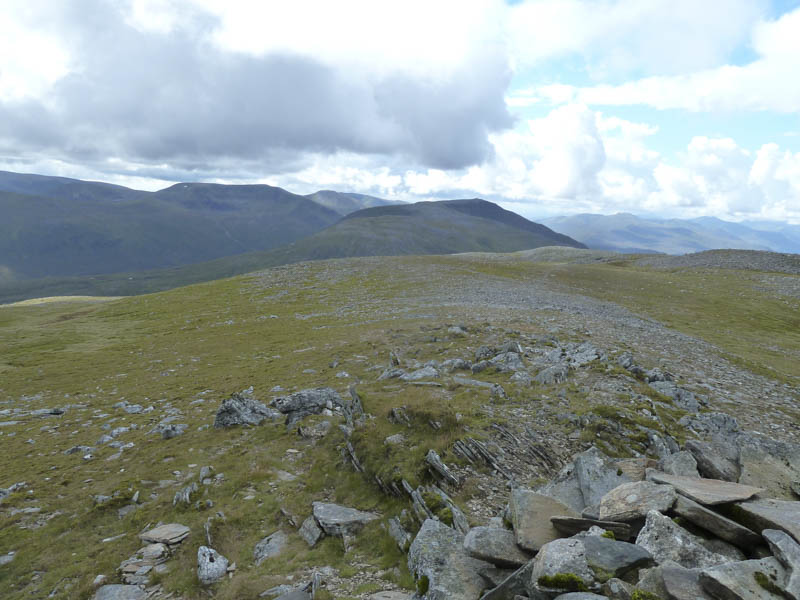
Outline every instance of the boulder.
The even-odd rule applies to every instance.
[[[517,352],[510,351],[499,354],[490,359],[490,363],[495,366],[498,371],[503,372],[514,372],[524,370],[525,366]]]
[[[531,578],[531,574],[533,566],[533,561],[531,560],[511,574],[498,585],[481,596],[481,600],[506,600],[513,599],[517,596],[523,596],[527,595],[528,586]]]
[[[712,553],[703,546],[699,539],[675,523],[669,518],[655,511],[647,513],[645,527],[640,531],[635,544],[649,551],[657,563],[672,561],[686,568],[704,568],[729,562],[726,557]]]
[[[253,398],[251,389],[238,393],[234,393],[227,399],[223,401],[216,414],[214,428],[225,428],[235,426],[258,425],[266,419],[276,419],[279,414]]]
[[[679,424],[701,436],[715,436],[713,435],[729,436],[740,431],[740,427],[736,418],[731,416],[726,413],[713,412],[709,413],[686,415],[679,420]]]
[[[598,527],[613,533],[615,538],[619,540],[628,540],[631,536],[631,526],[627,523],[590,519],[579,517],[555,516],[550,519],[555,529],[565,537],[569,537],[593,527]]]
[[[734,482],[738,482],[740,473],[738,461],[738,448],[728,439],[717,436],[713,436],[711,443],[697,440],[688,440],[685,445],[686,450],[690,452],[696,460],[698,472],[702,477]]]
[[[617,467],[614,461],[595,447],[588,450],[576,456],[574,463],[579,485],[583,499],[584,506],[593,506],[599,504],[605,494],[623,484],[632,481],[629,477]]]
[[[314,547],[324,535],[323,531],[319,526],[313,516],[308,516],[303,522],[298,532],[301,537],[305,540],[310,547]]]
[[[367,523],[378,518],[377,514],[362,511],[330,503],[314,502],[312,505],[313,515],[319,525],[326,534],[333,536],[352,536],[359,532]]]
[[[679,386],[673,381],[653,381],[648,385],[661,394],[672,399],[674,403],[677,407],[692,413],[696,413],[700,409],[700,405],[693,393]]]
[[[562,383],[568,378],[569,368],[566,364],[556,364],[542,370],[535,376],[534,380],[538,383],[544,385],[552,385]]]
[[[430,379],[439,377],[439,372],[434,366],[427,366],[412,372],[404,374],[400,376],[400,379],[404,381],[420,381],[426,379]]]
[[[537,488],[536,492],[554,499],[571,509],[576,516],[587,506],[584,502],[574,464],[567,465],[558,473],[556,477],[541,487]]]
[[[599,515],[602,520],[630,522],[644,518],[650,510],[666,512],[675,502],[677,496],[673,487],[668,485],[660,485],[647,481],[638,481],[623,484],[605,494],[600,501]]]
[[[469,530],[464,540],[464,548],[469,555],[501,567],[518,567],[528,562],[531,557],[516,545],[514,532],[508,530],[488,527],[477,527]]]
[[[207,586],[219,581],[225,577],[229,564],[228,560],[213,549],[205,546],[200,546],[198,550],[197,557],[198,566],[197,571],[199,581],[202,585]]]
[[[625,542],[612,540],[604,537],[588,535],[582,539],[584,545],[586,561],[593,573],[596,581],[603,583],[612,578],[623,578],[630,572],[653,564],[653,557],[645,548]]]
[[[270,402],[271,406],[281,413],[286,415],[286,426],[290,427],[307,416],[314,414],[319,414],[324,410],[342,409],[344,405],[340,395],[333,388],[317,388],[298,391],[287,396],[277,397]]]
[[[588,592],[568,592],[570,593],[562,594],[558,595],[555,600],[607,600],[605,596]]]
[[[114,584],[110,585],[104,585],[98,588],[92,600],[145,600],[147,597],[147,592],[138,586],[134,585],[127,585]]]
[[[792,536],[796,541],[800,542],[800,501],[786,501],[767,499],[759,499],[736,504],[731,514],[736,520],[755,531],[760,533],[765,529],[775,529],[783,531]]]
[[[162,525],[147,531],[139,535],[140,540],[150,543],[161,543],[169,545],[174,545],[180,543],[189,536],[190,532],[189,528],[183,525],[174,523],[170,524]]]
[[[704,590],[718,600],[779,600],[783,597],[779,590],[783,588],[786,578],[786,573],[776,558],[769,558],[736,562],[721,565],[703,570],[699,576],[700,582]]]
[[[540,588],[559,589],[563,591],[585,591],[595,584],[595,574],[589,566],[586,556],[586,550],[583,540],[576,538],[561,538],[545,544],[539,551],[533,563],[530,582],[533,589]]]
[[[528,490],[519,488],[512,490],[509,505],[516,543],[522,548],[535,553],[544,545],[560,537],[559,533],[553,526],[550,520],[552,516],[577,516],[571,509],[553,498]]]
[[[784,593],[793,600],[800,600],[800,545],[793,538],[783,531],[773,530],[763,530],[763,537],[766,539],[773,554],[781,564],[785,570],[787,575],[783,588]]]
[[[283,531],[279,530],[259,541],[254,548],[254,556],[255,564],[259,565],[266,559],[279,555],[283,550],[288,542],[288,537]]]
[[[788,500],[795,499],[791,487],[791,482],[800,478],[800,444],[794,444],[771,439],[755,433],[743,433],[738,436],[736,440],[739,450],[739,465],[741,470],[738,482],[763,488],[767,491],[767,495],[772,498]]]
[[[699,579],[700,571],[696,569],[688,569],[675,565],[668,564],[661,567],[661,574],[667,598],[670,600],[712,600],[710,596],[706,593],[701,584]]]
[[[657,469],[668,474],[698,478],[700,477],[697,466],[697,462],[691,452],[684,450],[666,456],[659,461]]]
[[[761,541],[760,536],[749,529],[685,497],[679,495],[673,509],[674,513],[692,523],[712,533],[723,540],[745,549],[749,549],[759,545]]]
[[[492,567],[489,563],[474,558],[465,553],[463,546],[464,537],[451,528],[434,519],[426,519],[408,551],[408,568],[417,581],[418,592],[426,600],[477,600],[486,587],[486,583],[479,573],[480,569]]]
[[[648,471],[648,480],[653,482],[672,485],[681,494],[703,505],[712,505],[729,503],[746,500],[759,493],[765,491],[761,488],[719,480],[701,479],[671,475],[654,471]]]

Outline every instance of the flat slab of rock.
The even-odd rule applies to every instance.
[[[126,585],[114,584],[112,585],[104,585],[97,590],[93,598],[95,600],[145,600],[148,594],[142,589],[134,585]]]
[[[697,462],[691,452],[684,450],[673,454],[667,455],[658,462],[658,470],[673,475],[684,476],[698,478],[700,477],[697,467]]]
[[[305,540],[309,547],[314,547],[324,535],[323,531],[319,526],[313,516],[308,516],[303,522],[298,532],[301,537]]]
[[[718,537],[744,549],[749,549],[761,544],[761,537],[749,529],[685,497],[679,495],[672,509],[676,514],[696,525],[713,533]]]
[[[502,567],[518,567],[528,562],[531,556],[519,548],[515,542],[515,536],[513,532],[505,529],[486,527],[477,527],[469,530],[464,540],[464,548],[468,554],[478,559],[483,560]]]
[[[613,533],[616,539],[621,540],[628,540],[632,535],[631,526],[627,523],[590,519],[579,517],[556,516],[551,518],[551,522],[557,531],[559,531],[564,537],[568,537],[589,529],[595,526],[602,528]]]
[[[677,495],[674,488],[669,485],[661,485],[647,481],[639,481],[623,484],[604,495],[600,503],[599,514],[601,520],[618,521],[628,522],[643,519],[650,510],[665,512],[674,504]]]
[[[759,533],[765,529],[775,529],[784,531],[793,537],[796,541],[800,542],[800,501],[786,501],[766,499],[760,499],[738,504],[734,507],[734,518]]]
[[[759,560],[751,560],[731,563],[703,570],[699,577],[702,586],[710,595],[720,600],[778,600],[784,597],[770,591],[759,582],[766,582],[781,589],[785,582],[786,574],[777,559],[770,557]]]
[[[351,536],[356,534],[369,522],[378,518],[378,514],[363,511],[330,503],[314,502],[312,505],[313,511],[313,515],[319,525],[326,534],[334,536]]]
[[[686,450],[692,454],[696,461],[698,470],[700,475],[707,478],[735,482],[739,481],[740,470],[738,462],[739,450],[732,441],[717,436],[713,438],[711,442],[705,442],[697,440],[688,440],[685,445]]]
[[[190,529],[183,525],[173,523],[171,524],[162,525],[143,533],[139,535],[140,539],[149,543],[161,543],[169,545],[174,545],[180,543],[190,535]]]
[[[479,573],[480,569],[491,568],[490,564],[467,555],[463,547],[464,537],[453,529],[434,519],[427,519],[423,524],[409,550],[408,557],[409,570],[419,582],[423,577],[427,578],[428,590],[424,597],[428,600],[475,600],[479,598],[487,585]]]
[[[509,505],[516,543],[522,548],[535,553],[543,546],[561,536],[549,520],[554,516],[565,516],[578,517],[576,513],[566,506],[553,498],[525,489],[512,489]]]
[[[535,490],[539,494],[554,498],[571,509],[575,515],[579,515],[586,506],[584,502],[583,497],[574,464],[568,464],[549,482]]]
[[[764,489],[742,484],[710,479],[701,479],[672,475],[655,471],[648,471],[648,480],[653,482],[672,485],[679,493],[703,505],[712,505],[736,502],[746,500],[763,491]]]
[[[727,558],[707,550],[696,537],[675,523],[669,518],[655,511],[651,511],[647,516],[645,526],[639,533],[635,544],[649,551],[658,564],[671,560],[686,568],[705,568],[731,562]]]

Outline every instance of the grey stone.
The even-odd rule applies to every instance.
[[[794,444],[767,438],[761,435],[753,433],[742,433],[736,439],[739,450],[739,465],[741,470],[738,482],[763,488],[768,496],[776,499],[791,500],[795,497],[791,488],[791,482],[800,479],[800,444]]]
[[[697,440],[688,440],[685,445],[686,450],[692,454],[696,461],[699,474],[706,478],[735,482],[739,481],[740,470],[738,462],[739,449],[730,440],[716,436],[709,443]]]
[[[180,543],[190,535],[190,529],[183,525],[173,523],[171,524],[162,525],[147,531],[139,535],[140,540],[150,543],[161,543],[169,545],[174,545]]]
[[[507,568],[503,568],[495,566],[489,566],[491,567],[482,568],[479,573],[486,583],[488,588],[493,589],[499,585],[508,578],[508,576],[515,572],[515,569]]]
[[[653,564],[654,560],[650,553],[644,548],[633,544],[613,540],[599,536],[587,536],[582,539],[584,545],[587,564],[594,573],[595,579],[602,583],[611,578],[623,578],[630,572]]]
[[[721,539],[715,538],[709,538],[707,539],[700,537],[699,540],[704,547],[711,552],[726,557],[730,562],[734,562],[746,560],[749,557],[744,554],[744,552],[732,544]]]
[[[593,446],[588,450],[576,456],[574,463],[576,473],[583,498],[584,506],[592,506],[600,503],[605,494],[623,484],[632,481],[629,477],[619,469],[613,460]]]
[[[388,522],[388,531],[391,537],[394,539],[401,551],[407,552],[413,539],[411,534],[407,531],[398,517],[391,517]]]
[[[378,518],[378,515],[368,512],[364,512],[351,508],[330,503],[314,502],[312,506],[313,515],[319,525],[326,534],[333,536],[352,536],[356,534],[369,522]]]
[[[734,518],[756,532],[761,532],[765,529],[775,529],[783,531],[792,536],[796,541],[800,542],[800,501],[786,501],[767,499],[759,499],[737,504],[733,514]]]
[[[599,515],[602,520],[630,522],[644,518],[650,510],[665,512],[674,504],[677,496],[673,487],[668,485],[660,485],[646,481],[638,481],[623,484],[605,494],[600,502]]]
[[[648,479],[652,482],[672,485],[681,494],[703,505],[711,505],[722,504],[746,500],[763,491],[763,489],[751,486],[718,480],[692,478],[672,475],[655,471],[648,471]]]
[[[571,509],[575,515],[579,515],[586,506],[583,497],[574,464],[568,464],[550,481],[536,490],[537,493],[550,497],[557,500]]]
[[[714,412],[716,413],[708,413],[689,415],[684,416],[679,420],[679,424],[693,431],[699,435],[706,436],[720,435],[725,436],[738,432],[740,429],[737,419],[725,413]]]
[[[727,558],[713,553],[706,549],[696,537],[675,523],[669,518],[655,511],[647,513],[645,527],[640,531],[635,543],[647,550],[659,564],[668,561],[673,561],[686,568],[704,568],[729,562]]]
[[[685,497],[679,495],[673,509],[676,514],[696,525],[707,530],[722,539],[743,548],[748,549],[761,544],[760,536],[749,529]]]
[[[664,457],[659,461],[658,466],[659,470],[668,474],[698,478],[700,476],[697,466],[697,462],[691,452],[684,450]]]
[[[471,370],[471,363],[463,359],[458,358],[454,359],[450,359],[443,361],[440,368],[446,372],[451,372],[455,370],[463,370],[467,371]]]
[[[800,481],[793,481],[790,485],[792,491],[795,496],[800,497]]]
[[[317,388],[298,391],[287,396],[273,398],[270,405],[281,413],[286,415],[286,426],[290,427],[307,416],[314,414],[319,414],[324,410],[342,409],[344,405],[340,395],[333,388]]]
[[[575,538],[556,539],[546,544],[542,547],[534,560],[530,583],[532,587],[546,587],[547,578],[565,574],[574,575],[584,585],[588,588],[594,584],[595,576],[587,561],[586,550],[583,540]]]
[[[613,532],[615,538],[619,540],[628,540],[632,534],[630,524],[618,522],[592,519],[577,517],[555,516],[550,519],[555,529],[566,537],[585,531],[594,526]]]
[[[148,594],[138,586],[132,585],[127,585],[113,584],[111,585],[104,585],[97,590],[94,596],[94,600],[145,600]]]
[[[460,481],[444,463],[438,453],[434,450],[430,449],[425,457],[425,461],[435,473],[445,481],[455,487],[459,487]]]
[[[484,345],[479,347],[476,351],[475,356],[475,360],[476,362],[489,359],[496,353],[492,348]]]
[[[569,367],[565,364],[556,364],[542,370],[535,376],[534,380],[538,383],[544,385],[552,385],[562,383],[567,379],[569,372]]]
[[[544,545],[560,537],[559,533],[552,524],[550,520],[552,516],[577,516],[572,510],[557,500],[548,496],[528,490],[518,488],[511,491],[509,506],[516,543],[522,548],[529,551],[536,552]]]
[[[239,393],[234,393],[227,399],[223,401],[216,414],[214,428],[225,428],[234,426],[253,425],[258,425],[266,419],[276,419],[279,414],[253,398],[250,389]]]
[[[518,567],[529,561],[531,556],[520,549],[515,542],[515,536],[512,531],[487,527],[477,527],[469,530],[464,540],[464,548],[469,555],[501,567]]]
[[[601,595],[588,592],[569,592],[569,593],[558,595],[555,600],[606,600],[606,596]]]
[[[490,360],[491,364],[495,366],[498,371],[503,372],[514,372],[524,370],[525,366],[522,361],[519,354],[516,352],[510,351],[512,352],[505,352],[497,355]]]
[[[15,557],[15,552],[12,551],[7,554],[3,555],[0,555],[0,566],[3,566],[12,562]]]
[[[660,569],[667,598],[670,600],[711,600],[711,598],[701,586],[699,578],[700,571],[695,569],[688,569],[675,565],[665,565]]]
[[[405,370],[395,367],[390,367],[382,372],[380,376],[378,377],[378,381],[383,381],[391,379],[401,378],[406,374]]]
[[[295,589],[286,593],[282,594],[273,600],[312,600],[312,596],[304,590]]]
[[[603,357],[603,353],[599,350],[590,342],[584,342],[576,347],[571,347],[566,350],[566,358],[570,365],[576,368],[583,366]]]
[[[783,531],[767,529],[761,533],[766,540],[773,554],[779,561],[786,571],[787,576],[783,587],[784,593],[788,595],[792,600],[800,600],[800,545],[793,538]]]
[[[266,559],[279,555],[284,549],[288,541],[288,537],[283,531],[279,530],[259,541],[254,550],[254,556],[255,564],[259,565]]]
[[[774,557],[765,559],[736,562],[705,569],[699,575],[700,582],[704,590],[718,600],[779,600],[782,596],[770,592],[758,582],[757,577],[780,588],[784,586],[786,574],[779,562]]]
[[[512,600],[517,596],[527,595],[528,586],[530,582],[533,565],[533,561],[531,560],[508,576],[508,577],[494,588],[485,593],[480,600]]]
[[[204,546],[200,546],[197,555],[198,567],[197,572],[200,583],[205,586],[210,585],[222,579],[226,575],[229,564],[228,560],[214,549]]]
[[[671,398],[677,407],[692,413],[696,412],[700,409],[700,405],[693,393],[679,386],[673,381],[654,381],[648,385],[661,394]]]
[[[400,376],[400,379],[404,381],[418,381],[426,379],[430,379],[439,377],[439,373],[437,369],[431,366],[427,366],[412,372],[404,374]]]
[[[412,600],[412,594],[404,592],[396,591],[380,591],[382,592],[377,592],[368,596],[368,600]]]
[[[307,542],[310,547],[314,547],[324,535],[323,531],[319,526],[313,516],[308,516],[303,522],[299,530],[300,536]]]
[[[408,557],[408,568],[416,580],[427,578],[428,589],[424,596],[425,600],[477,600],[486,587],[486,583],[479,573],[481,569],[491,567],[490,564],[467,555],[463,548],[463,536],[451,528],[436,520],[427,519],[423,524],[409,550]]]
[[[634,586],[631,584],[616,578],[612,578],[603,584],[601,591],[606,597],[612,600],[631,600],[634,590]]]

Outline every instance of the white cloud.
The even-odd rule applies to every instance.
[[[721,110],[774,111],[782,113],[800,113],[800,79],[797,75],[798,57],[800,53],[800,7],[774,21],[761,21],[753,30],[752,45],[759,58],[743,66],[729,65],[677,75],[648,77],[618,85],[601,85],[583,88],[568,86],[542,86],[541,95],[555,101],[563,98],[592,105],[646,105],[661,109],[681,109],[712,112]]]

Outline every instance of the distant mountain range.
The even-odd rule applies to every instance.
[[[181,183],[157,192],[142,192],[119,186],[61,178],[0,172],[0,291],[0,302],[45,295],[93,294],[122,295],[154,291],[299,261],[356,256],[439,254],[476,251],[505,252],[555,245],[583,248],[583,244],[481,199],[410,203],[392,202],[369,196],[328,191],[302,196],[272,186]]]
[[[180,183],[157,192],[145,192],[114,185],[56,177],[0,172],[0,280],[92,275],[173,267],[249,252],[279,247],[321,230],[337,221],[344,215],[368,206],[380,206],[391,202],[369,196],[323,191],[307,196],[293,194],[281,188],[264,185],[225,185],[194,183]]]
[[[771,222],[750,222],[734,223],[711,217],[704,217],[693,219],[649,219],[626,213],[611,215],[585,214],[545,219],[541,222],[556,231],[569,236],[586,244],[589,248],[624,252],[682,254],[714,249],[734,249],[767,250],[786,253],[800,253],[800,226]]]

